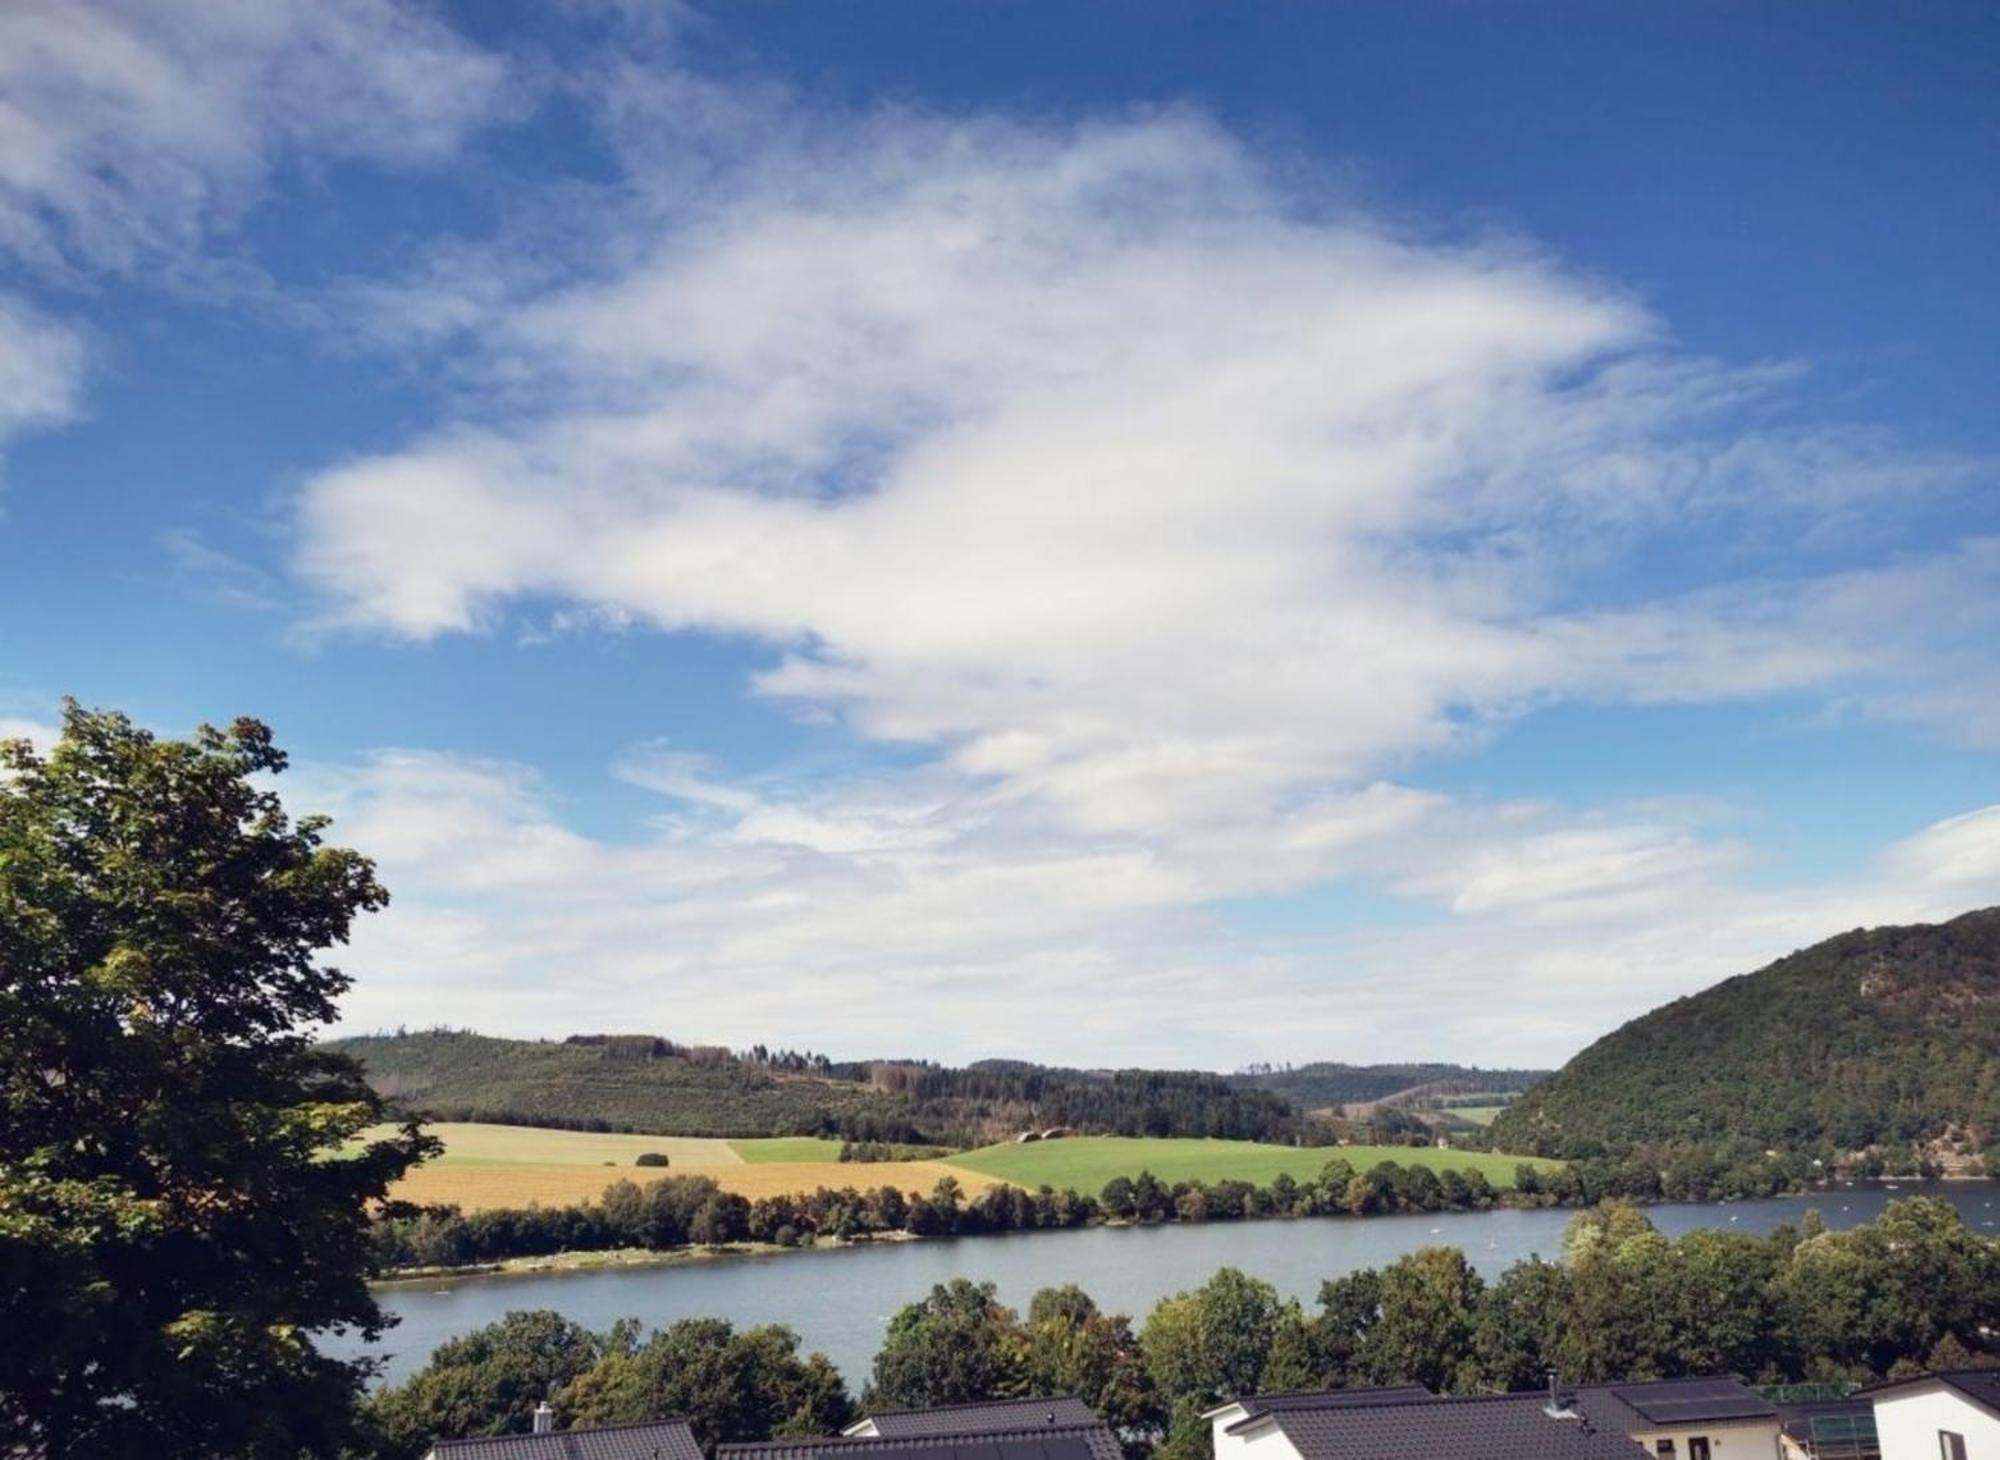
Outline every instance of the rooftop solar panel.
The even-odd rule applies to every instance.
[[[1650,1422],[1663,1425],[1676,1425],[1710,1420],[1766,1417],[1775,1415],[1775,1406],[1738,1382],[1730,1379],[1697,1379],[1612,1387],[1614,1395]]]

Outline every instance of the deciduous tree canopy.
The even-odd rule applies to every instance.
[[[157,739],[123,717],[68,706],[61,740],[45,759],[21,741],[0,746],[0,1335],[0,1451],[25,1444],[57,1458],[287,1456],[331,1449],[345,1432],[364,1371],[318,1354],[307,1335],[333,1325],[375,1330],[382,1319],[367,1289],[368,1208],[431,1144],[412,1129],[337,1160],[348,1139],[379,1118],[379,1104],[349,1062],[313,1049],[308,1032],[331,1017],[348,980],[318,957],[387,897],[365,857],[323,843],[323,818],[290,819],[267,781],[287,765],[265,726],[247,719],[179,741]]]

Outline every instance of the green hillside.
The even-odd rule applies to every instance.
[[[789,1136],[833,1131],[874,1116],[893,1121],[900,1112],[899,1101],[864,1084],[772,1069],[752,1062],[701,1052],[640,1057],[605,1044],[499,1039],[466,1032],[438,1031],[338,1039],[331,1047],[360,1061],[370,1085],[403,1108],[443,1120],[483,1121],[694,1136],[735,1137]]]
[[[1577,1157],[1648,1143],[1744,1142],[1785,1149],[1841,1152],[1945,1140],[1963,1154],[2000,1141],[2000,907],[1937,924],[1849,932],[1653,1011],[1599,1040],[1496,1117],[1490,1129],[1494,1147]]]
[[[1409,1092],[1422,1092],[1442,1098],[1459,1093],[1520,1091],[1549,1075],[1548,1070],[1485,1069],[1440,1063],[1357,1065],[1329,1062],[1317,1062],[1278,1068],[1257,1067],[1231,1077],[1235,1081],[1279,1094],[1304,1111],[1382,1100]]]
[[[1051,1126],[1116,1135],[1290,1140],[1302,1119],[1282,1096],[1203,1071],[1073,1070],[1012,1061],[985,1061],[960,1069],[911,1058],[836,1062],[822,1056],[756,1047],[748,1051],[685,1045],[651,1035],[577,1035],[561,1041],[498,1039],[462,1031],[436,1030],[341,1039],[329,1047],[360,1060],[371,1086],[407,1110],[437,1119],[714,1137],[826,1136],[872,1142],[973,1147]]]

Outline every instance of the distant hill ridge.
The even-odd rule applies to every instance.
[[[1879,1148],[1921,1146],[1948,1168],[2000,1142],[2000,908],[1988,908],[1940,924],[1876,928],[1845,933],[1655,1010],[1595,1042],[1501,1113],[1490,1128],[1495,1148],[1571,1157],[1626,1151],[1636,1146],[1733,1141],[1843,1156]]]
[[[1363,1066],[1331,1062],[1315,1062],[1297,1066],[1253,1067],[1231,1077],[1238,1082],[1278,1092],[1304,1111],[1381,1101],[1400,1096],[1421,1094],[1442,1097],[1456,1094],[1491,1093],[1503,1095],[1520,1092],[1551,1074],[1548,1070],[1514,1069],[1485,1069],[1441,1063],[1406,1063]]]
[[[1307,1095],[1338,1087],[1348,1099],[1377,1098],[1428,1080],[1466,1079],[1466,1088],[1507,1089],[1505,1084],[1481,1083],[1492,1074],[1436,1064],[1369,1068],[1314,1064],[1300,1070],[1233,1076],[1198,1071],[1074,1070],[1000,1059],[956,1069],[921,1060],[835,1061],[810,1053],[684,1045],[652,1035],[577,1035],[561,1041],[514,1040],[444,1029],[331,1040],[328,1047],[360,1060],[373,1088],[405,1109],[439,1119],[478,1120],[689,1136],[827,1135],[852,1139],[978,1145],[1033,1128],[1067,1127],[1093,1134],[1215,1137],[1275,1141],[1318,1137],[1305,1113],[1326,1101],[1294,1099],[1290,1088],[1303,1076]]]

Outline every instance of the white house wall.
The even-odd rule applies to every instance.
[[[1952,1431],[1965,1436],[1968,1460],[2000,1460],[2000,1417],[1940,1384],[1928,1388],[1875,1397],[1874,1410],[1883,1460],[1940,1460],[1939,1431]]]

